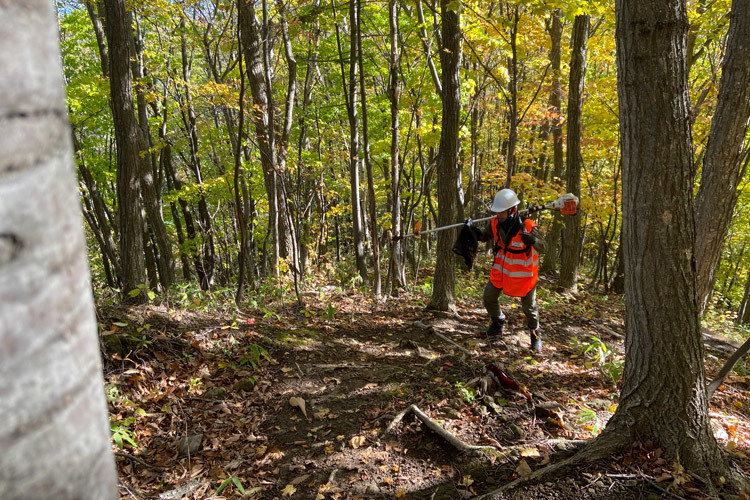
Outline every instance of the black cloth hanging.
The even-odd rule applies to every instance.
[[[468,269],[472,269],[473,265],[478,249],[480,240],[482,233],[480,229],[476,227],[471,219],[467,219],[467,220],[462,228],[452,249],[454,253],[463,257],[465,263]]]

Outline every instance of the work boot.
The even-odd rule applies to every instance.
[[[537,352],[541,352],[542,348],[542,342],[539,333],[538,329],[536,330],[530,330],[530,349]]]
[[[500,319],[501,320],[493,320],[489,326],[487,330],[479,333],[479,338],[484,339],[497,336],[502,334],[504,329],[504,320]]]

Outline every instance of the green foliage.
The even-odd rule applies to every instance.
[[[137,445],[135,441],[133,432],[130,428],[135,422],[135,417],[129,417],[119,421],[111,423],[112,438],[118,448],[123,449],[127,445],[129,445],[136,449]]]
[[[590,432],[595,435],[598,434],[601,429],[601,423],[595,411],[582,405],[576,414],[575,422],[580,425]]]
[[[460,394],[466,402],[467,404],[471,404],[475,401],[477,396],[477,392],[475,388],[466,386],[461,382],[456,382],[456,387]]]
[[[231,484],[233,484],[240,494],[244,495],[246,492],[240,481],[237,477],[233,476],[224,480],[216,490],[215,495],[219,495]]]
[[[266,349],[261,346],[257,344],[253,343],[245,347],[245,353],[241,359],[239,365],[250,365],[253,369],[257,369],[262,358],[270,361],[270,357]]]
[[[624,360],[620,359],[615,359],[614,353],[608,349],[602,340],[597,337],[592,335],[589,342],[582,344],[582,353],[593,357],[605,379],[609,383],[615,386],[622,375],[624,368]],[[585,361],[585,365],[588,370],[594,365],[591,361]]]

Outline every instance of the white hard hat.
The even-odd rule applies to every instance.
[[[501,189],[495,196],[490,210],[493,212],[502,212],[511,208],[521,203],[517,196],[512,190],[508,189]]]

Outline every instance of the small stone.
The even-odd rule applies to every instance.
[[[512,423],[508,425],[510,429],[513,433],[516,438],[523,438],[525,435],[524,431],[517,425],[513,423]]]
[[[242,391],[251,392],[256,384],[248,378],[237,381],[232,388],[236,391]]]
[[[191,456],[197,454],[201,449],[203,435],[204,434],[200,433],[189,436],[180,439],[177,444],[178,452],[180,457]]]
[[[225,389],[222,387],[214,387],[209,389],[204,392],[203,397],[207,399],[216,399],[221,400],[225,399],[227,394]]]
[[[461,418],[461,416],[459,412],[453,408],[449,407],[445,407],[440,410],[442,414],[446,415],[447,416],[452,419],[456,420]]]
[[[609,408],[612,404],[612,402],[604,399],[595,399],[587,403],[590,408],[598,410],[605,410]]]

